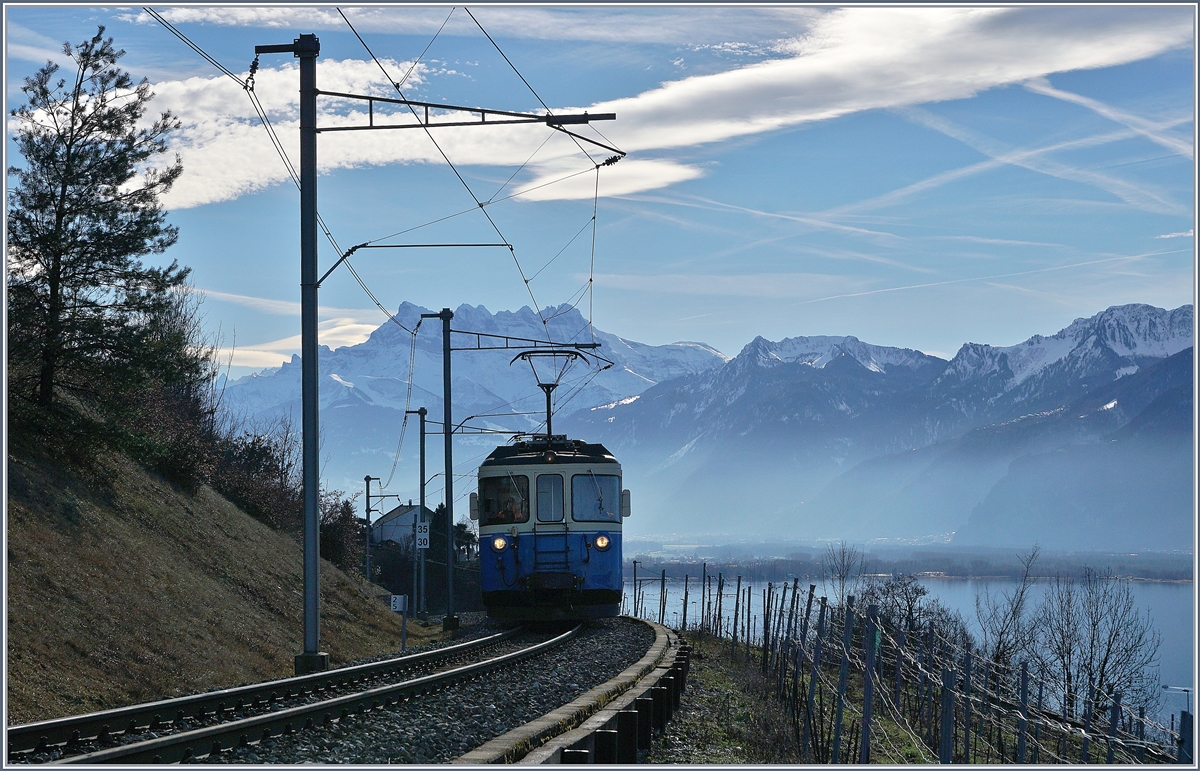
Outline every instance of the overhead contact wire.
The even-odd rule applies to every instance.
[[[498,235],[505,244],[509,242],[456,167],[442,148],[436,141],[428,127],[420,119],[412,105],[408,105],[410,111],[420,124],[428,137]],[[393,86],[402,99],[406,99],[398,83],[391,78],[387,71],[343,12],[337,7],[339,13],[384,75]],[[524,283],[535,309],[545,328],[545,320],[527,279],[515,254],[515,249],[510,245],[509,249],[519,273]],[[549,330],[545,329],[549,341]]]
[[[532,86],[520,72],[495,41],[474,16],[466,6],[464,9],[475,23],[504,59],[542,106],[546,110],[548,114],[553,115],[553,112]],[[595,164],[595,160],[579,142],[568,132],[562,132],[567,134],[581,151]]]

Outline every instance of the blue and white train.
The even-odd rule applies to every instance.
[[[622,469],[613,455],[602,445],[567,439],[565,435],[534,435],[512,445],[496,448],[478,469],[478,491],[470,495],[471,518],[479,523],[482,601],[490,617],[505,621],[577,620],[619,615],[622,592],[622,519],[630,515],[630,492],[622,488]]]

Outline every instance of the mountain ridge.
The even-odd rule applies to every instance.
[[[1047,449],[1046,442],[1095,441],[1098,429],[1117,430],[1153,399],[1149,371],[1192,345],[1193,306],[1168,310],[1130,303],[1075,320],[1052,335],[1034,335],[1011,347],[967,342],[948,360],[912,349],[873,345],[852,336],[792,336],[774,342],[758,336],[732,358],[693,340],[655,347],[589,327],[578,310],[564,306],[543,310],[547,323],[529,308],[493,313],[482,306],[461,306],[454,313],[455,346],[459,331],[602,342],[599,352],[616,365],[600,374],[581,368],[567,375],[556,393],[554,430],[604,443],[619,457],[647,515],[630,532],[753,531],[816,537],[950,537],[1020,453]],[[432,420],[441,414],[441,324],[416,336],[389,322],[373,332],[366,343],[322,354],[322,421],[331,468],[347,483],[393,464],[403,405],[428,407]],[[544,399],[527,368],[509,367],[512,351],[454,354],[455,419],[493,430],[535,430],[544,418]],[[898,517],[829,510],[826,504],[838,485],[876,473],[914,487],[951,481],[963,500],[947,509],[944,496],[885,494],[861,494],[905,513]],[[299,403],[298,368],[289,363],[274,372],[234,382],[235,402],[270,413]],[[470,459],[503,439],[465,436],[455,440],[461,473],[471,473]],[[1087,401],[1124,382],[1133,390],[1109,407]],[[412,330],[426,310],[404,302],[396,318]],[[733,524],[718,511],[740,501],[754,513]],[[416,450],[406,449],[397,466],[402,477],[410,477]],[[1089,419],[1080,421],[1061,412],[1087,402]],[[418,368],[410,393],[406,378],[410,355]],[[923,508],[939,507],[938,517],[918,516]],[[1012,439],[1032,431],[1030,445]]]

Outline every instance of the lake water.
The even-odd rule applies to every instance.
[[[1195,602],[1192,583],[1131,581],[1130,585],[1142,613],[1149,611],[1155,626],[1163,636],[1159,652],[1159,675],[1161,684],[1193,688],[1195,638]],[[945,605],[959,611],[974,633],[979,634],[975,613],[975,596],[987,590],[995,595],[1014,586],[1015,582],[1007,579],[989,580],[927,578],[921,583]],[[677,628],[682,618],[683,582],[668,579],[665,622]],[[642,586],[644,609],[641,616],[657,621],[660,590],[659,579],[639,576],[638,583]],[[748,585],[752,588],[751,614],[755,631],[751,640],[761,640],[762,598],[767,582],[752,584],[743,581],[743,593]],[[689,580],[688,627],[697,624],[701,614],[699,581]],[[1163,714],[1177,713],[1185,707],[1185,693],[1167,693],[1164,699]],[[729,623],[733,616],[735,581],[726,581],[723,615]],[[630,613],[632,608],[632,581],[626,581],[623,612]],[[823,593],[819,580],[801,579],[801,592],[806,598],[809,583],[817,583],[817,598]],[[1035,605],[1039,602],[1049,582],[1036,582]],[[815,625],[817,612],[814,602],[813,621]]]

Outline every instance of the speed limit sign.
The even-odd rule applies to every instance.
[[[416,528],[416,548],[421,549],[429,549],[429,523],[417,523]]]

